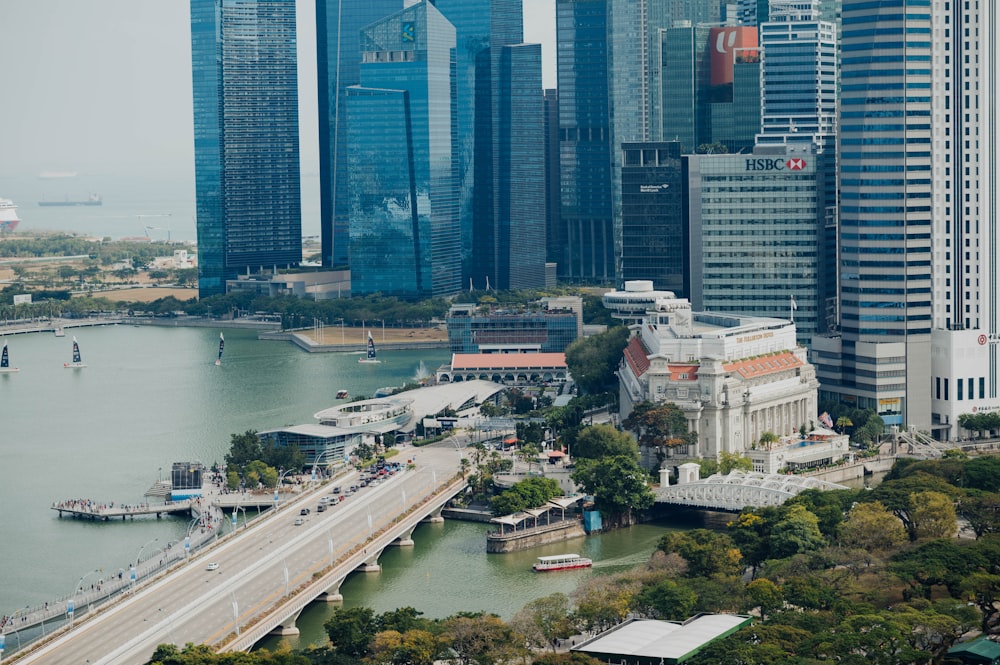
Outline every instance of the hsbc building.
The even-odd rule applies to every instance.
[[[833,169],[824,155],[810,148],[793,151],[785,146],[757,147],[752,154],[701,154],[685,156],[689,235],[691,300],[695,311],[726,312],[790,319],[794,319],[800,342],[807,343],[813,333],[826,331],[835,288],[836,211],[824,207],[826,187],[834,187]]]

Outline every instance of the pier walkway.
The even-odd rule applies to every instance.
[[[59,513],[59,517],[63,517],[64,513],[68,516],[107,521],[114,518],[126,519],[141,516],[154,515],[158,518],[165,514],[190,513],[192,508],[192,501],[188,499],[179,501],[168,501],[161,503],[126,504],[104,503],[81,499],[73,499],[54,503],[51,508]]]

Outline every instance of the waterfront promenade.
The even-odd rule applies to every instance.
[[[329,495],[330,483],[317,483],[294,498],[241,524],[237,531],[186,557],[179,558],[147,583],[96,606],[71,628],[68,622],[23,652],[18,663],[90,662],[111,664],[144,662],[160,643],[205,643],[218,650],[243,649],[274,629],[294,631],[294,621],[302,607],[314,600],[338,600],[339,585],[352,571],[376,572],[381,551],[392,543],[411,545],[410,534],[418,521],[439,513],[442,505],[466,485],[458,473],[461,453],[450,444],[416,450],[413,466],[377,486],[365,488],[322,514],[314,510],[319,497]],[[313,510],[299,522],[299,513],[307,507]],[[12,646],[13,636],[7,636],[8,650]],[[350,482],[351,475],[336,482]]]

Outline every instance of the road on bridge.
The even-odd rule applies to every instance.
[[[413,506],[419,505],[459,471],[463,452],[450,442],[430,448],[406,449],[400,457],[413,456],[416,468],[400,472],[377,485],[365,488],[322,513],[316,511],[319,498],[330,495],[332,483],[306,492],[244,527],[237,536],[200,552],[126,598],[112,603],[25,655],[18,662],[24,664],[90,663],[94,665],[131,664],[146,662],[160,643],[183,645],[189,642],[218,646],[232,634],[236,634],[341,557],[355,550]],[[343,488],[352,484],[356,473],[336,481]],[[311,509],[301,525],[294,524],[303,508]],[[218,564],[218,569],[208,570],[208,563]]]

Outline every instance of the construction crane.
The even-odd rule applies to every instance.
[[[144,228],[147,239],[151,239],[149,231],[158,230],[166,231],[167,235],[167,242],[171,242],[171,232],[169,228],[152,226],[150,225],[145,225]],[[165,214],[140,214],[135,216],[141,220],[148,218],[152,218],[171,217],[170,212]]]

